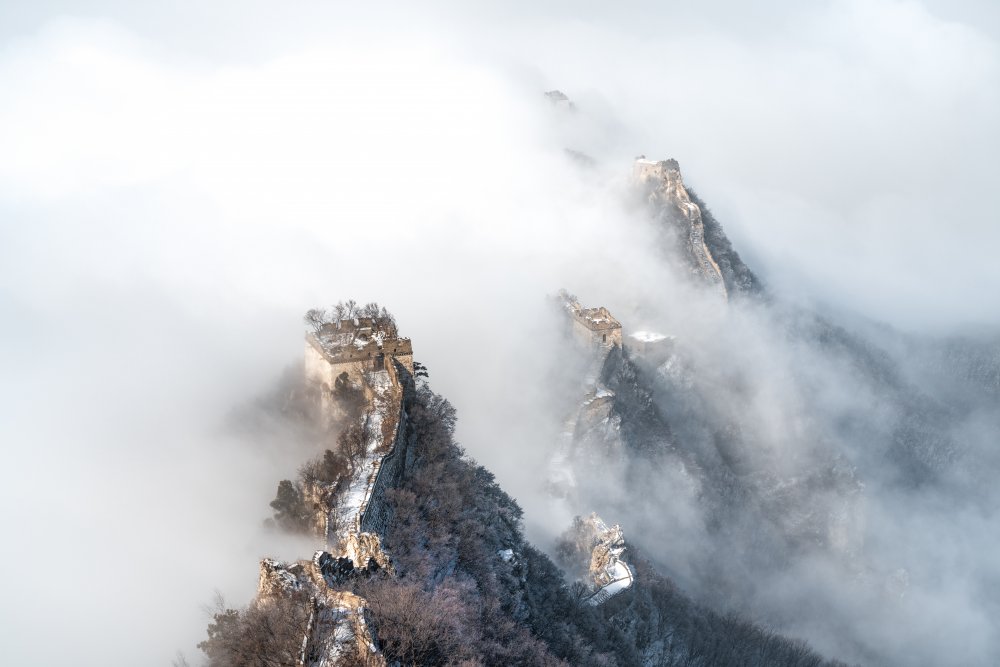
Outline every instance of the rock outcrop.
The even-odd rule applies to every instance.
[[[287,563],[265,558],[261,563],[258,593],[254,604],[265,605],[281,596],[293,596],[309,607],[308,623],[302,639],[298,664],[314,667],[332,667],[350,659],[372,667],[381,667],[387,664],[378,650],[365,617],[367,604],[364,599],[348,591],[338,590],[330,585],[330,575],[329,555],[319,551],[312,560]]]
[[[653,216],[674,238],[675,245],[689,266],[691,272],[699,281],[715,290],[724,298],[728,299],[734,296],[761,293],[760,281],[742,261],[717,222],[699,198],[684,184],[678,162],[673,159],[659,161],[649,160],[642,156],[635,161],[633,168],[633,179],[641,189]]]
[[[624,537],[618,524],[609,527],[596,513],[592,513],[584,522],[589,540],[592,544],[591,559],[588,572],[588,583],[593,587],[594,593],[586,599],[588,604],[597,605],[632,586],[634,578],[631,568],[621,557],[625,549]]]
[[[728,292],[719,266],[705,243],[704,226],[699,206],[692,201],[684,185],[677,161],[672,159],[657,162],[640,158],[635,161],[633,175],[637,182],[647,187],[648,202],[656,207],[659,217],[670,223],[678,233],[678,240],[691,265],[692,271],[700,279],[718,291],[723,298],[728,298]]]
[[[618,525],[608,526],[595,512],[586,517],[575,517],[571,526],[561,538],[556,548],[564,566],[572,574],[576,575],[584,587],[583,601],[588,605],[597,606],[632,586],[635,579],[634,570],[621,558],[626,547],[622,531]]]

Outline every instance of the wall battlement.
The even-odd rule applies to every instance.
[[[633,180],[646,190],[648,201],[660,210],[659,214],[680,232],[680,239],[691,262],[691,270],[719,292],[723,299],[728,299],[726,284],[719,266],[705,242],[705,234],[701,211],[698,205],[692,201],[683,181],[678,162],[674,159],[658,161],[648,160],[644,155],[638,157],[633,164]]]
[[[317,330],[307,334],[307,338],[330,363],[351,362],[364,359],[372,359],[381,354],[396,356],[412,355],[412,344],[410,339],[399,336],[394,322],[388,318],[357,317],[353,319],[327,323]]]
[[[674,159],[660,160],[661,161],[647,159],[645,156],[640,156],[634,161],[632,175],[634,180],[641,182],[645,182],[651,180],[663,180],[667,178],[668,172],[673,177],[673,172],[677,172],[675,178],[679,178],[680,171],[678,162]]]
[[[325,540],[324,548],[315,552],[313,559],[288,563],[262,559],[256,604],[265,604],[272,598],[294,596],[297,604],[308,605],[309,623],[302,640],[297,665],[340,664],[344,655],[358,654],[366,665],[386,666],[365,620],[367,601],[347,590],[347,580],[356,571],[392,570],[392,563],[381,544],[391,517],[387,491],[400,482],[412,457],[409,447],[411,441],[408,414],[415,391],[411,340],[399,337],[391,317],[355,319],[323,324],[305,336],[305,374],[308,380],[322,383],[323,406],[328,417],[334,414],[338,402],[332,391],[348,381],[354,391],[363,390],[365,400],[360,412],[350,412],[350,417],[360,428],[363,453],[355,453],[350,473],[343,473],[336,482],[306,483],[304,493],[307,505],[313,512],[312,529]]]
[[[408,372],[413,373],[413,351],[411,339],[398,336],[395,324],[389,318],[359,318],[324,324],[320,329],[305,334],[305,350],[304,354],[305,374],[308,381],[318,383],[326,398],[337,385],[338,380],[343,379],[356,386],[365,386],[364,374],[372,371],[391,370],[393,361],[398,361]]]
[[[620,322],[614,318],[606,307],[584,308],[576,298],[561,290],[559,295],[564,307],[572,322],[573,334],[580,342],[589,347],[594,346],[602,348],[608,348],[622,345],[622,327]]]
[[[359,527],[362,532],[384,535],[390,518],[388,501],[386,495],[387,491],[401,482],[406,468],[410,442],[407,434],[409,422],[406,395],[408,386],[412,384],[412,376],[406,377],[406,373],[396,367],[396,381],[403,389],[400,402],[400,409],[391,447],[386,455],[382,457],[369,497],[360,513]]]

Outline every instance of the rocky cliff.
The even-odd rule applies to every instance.
[[[323,544],[308,558],[293,562],[262,559],[257,597],[247,608],[219,610],[202,645],[212,667],[239,665],[573,665],[596,666],[716,664],[723,658],[763,660],[772,665],[823,664],[819,657],[801,645],[698,607],[642,562],[623,558],[626,547],[622,530],[594,516],[580,520],[576,541],[581,550],[577,565],[586,584],[568,583],[562,570],[524,539],[520,508],[495,482],[490,472],[472,462],[454,440],[455,412],[447,401],[400,369],[367,372],[367,400],[351,418],[362,426],[360,442],[341,438],[347,449],[355,448],[351,466],[339,465],[338,453],[328,450],[317,465],[305,467],[313,483],[325,485],[323,494],[312,494],[329,518],[316,536]],[[611,392],[597,389],[581,407],[580,432],[589,430],[615,406]],[[592,373],[602,374],[609,350],[586,345],[595,356]],[[309,506],[302,522],[287,524],[310,533],[318,525]]]
[[[697,280],[715,290],[724,298],[761,293],[760,281],[741,260],[718,223],[701,200],[684,184],[678,162],[673,159],[655,161],[640,157],[633,166],[633,178],[644,197],[651,215],[660,226],[665,238],[665,243],[677,251]]]

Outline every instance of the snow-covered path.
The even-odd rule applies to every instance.
[[[587,598],[586,602],[591,605],[596,606],[606,601],[615,595],[625,590],[631,586],[634,580],[634,576],[629,566],[623,561],[617,560],[611,568],[614,577],[612,581],[594,593],[591,597]]]
[[[375,371],[367,374],[366,380],[375,392],[371,410],[362,417],[362,431],[364,439],[365,453],[362,459],[358,463],[347,487],[340,497],[336,506],[331,511],[333,521],[327,520],[327,543],[332,544],[340,542],[349,533],[361,533],[361,521],[375,485],[383,458],[388,452],[384,452],[383,431],[383,423],[389,411],[389,404],[393,399],[391,390],[392,382],[387,371]]]

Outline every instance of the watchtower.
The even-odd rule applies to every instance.
[[[559,293],[572,322],[572,329],[574,337],[587,347],[608,348],[622,345],[622,327],[619,321],[614,318],[606,307],[585,308],[573,297],[563,291]]]
[[[335,387],[338,379],[346,373],[348,382],[364,387],[365,373],[383,370],[395,360],[404,366],[411,374],[414,370],[412,344],[409,338],[400,337],[393,321],[389,318],[358,317],[324,324],[320,329],[306,334],[304,359],[306,380],[318,382],[328,393]]]
[[[651,180],[659,182],[665,179],[669,172],[676,172],[675,178],[679,178],[679,163],[674,159],[669,159],[660,161],[647,159],[644,155],[640,155],[634,160],[632,175],[635,182],[644,183]]]

